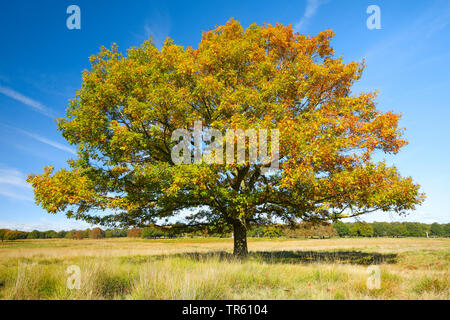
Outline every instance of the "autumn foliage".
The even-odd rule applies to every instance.
[[[132,229],[128,230],[127,237],[134,238],[141,238],[142,236],[142,229],[138,228],[130,228]]]
[[[105,237],[105,233],[102,229],[98,228],[95,228],[89,231],[89,238],[92,239],[100,239]]]
[[[142,227],[159,222],[161,218],[176,216],[185,209],[196,209],[188,218],[190,226],[229,226],[234,229],[235,253],[241,257],[247,254],[246,233],[249,224],[276,220],[285,222],[334,220],[361,215],[378,210],[405,213],[419,205],[425,197],[410,177],[402,177],[397,169],[372,158],[377,153],[395,154],[407,143],[398,124],[401,115],[391,112],[383,112],[376,108],[376,92],[351,93],[352,85],[359,80],[364,68],[363,62],[345,63],[342,57],[335,57],[330,43],[334,33],[328,29],[312,37],[294,33],[291,26],[253,24],[246,29],[232,19],[225,24],[203,33],[198,49],[181,47],[168,38],[162,49],[157,49],[150,40],[128,50],[126,55],[121,54],[115,45],[91,57],[91,69],[83,71],[83,83],[67,110],[67,116],[59,121],[59,129],[67,140],[78,148],[78,158],[69,161],[70,169],[54,171],[53,167],[46,167],[43,174],[29,176],[28,181],[34,186],[36,202],[50,213],[65,212],[67,216],[98,224]],[[173,165],[171,133],[178,128],[192,129],[195,120],[201,120],[204,128],[215,128],[225,133],[227,129],[278,129],[280,134],[280,171],[263,175],[262,170],[269,163]]]
[[[83,231],[76,231],[74,234],[74,239],[79,240],[81,240],[85,238],[85,232]]]

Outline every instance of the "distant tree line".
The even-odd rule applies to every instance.
[[[392,223],[384,222],[378,222],[368,223],[364,222],[346,223],[339,221],[333,224],[333,226],[340,237],[423,237],[427,236],[432,237],[450,237],[450,223],[446,224],[441,224],[437,223],[427,224],[415,222],[390,222]]]
[[[334,223],[318,223],[304,222],[294,225],[254,225],[248,231],[248,237],[275,238],[283,237],[294,238],[320,238],[345,237],[450,237],[450,223],[446,224],[427,224],[415,222],[375,222],[371,223],[363,222],[346,223],[339,221]],[[61,231],[57,232],[53,230],[43,231],[34,230],[30,232],[4,229],[0,229],[0,240],[39,239],[59,239],[63,238],[80,240],[85,238],[94,239],[127,237],[149,239],[184,237],[232,237],[231,230],[218,230],[207,228],[200,230],[185,230],[182,224],[169,227],[148,226],[143,228],[119,229],[110,229],[104,230],[97,228],[82,230]]]
[[[432,223],[434,224],[427,224],[415,222],[375,222],[371,223],[363,222],[346,223],[339,221],[334,223],[316,223],[305,222],[289,227],[284,225],[268,226],[256,226],[249,230],[248,235],[251,237],[269,237],[312,238],[329,238],[337,236],[342,237],[436,237],[450,237],[450,223],[446,224]]]

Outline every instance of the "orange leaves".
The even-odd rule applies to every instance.
[[[318,54],[322,57],[329,56],[334,54],[334,49],[330,46],[330,42],[331,40],[334,36],[334,32],[330,29],[318,33],[320,34],[318,34],[315,38],[316,39],[317,47]]]
[[[48,211],[52,213],[63,210],[68,206],[78,204],[81,202],[87,203],[96,202],[96,194],[90,180],[86,177],[81,175],[80,170],[68,171],[63,169],[53,174],[54,168],[50,166],[44,168],[44,173],[40,175],[29,175],[27,181],[32,184],[34,189],[36,202]]]
[[[378,208],[384,211],[394,210],[400,212],[410,209],[422,202],[425,195],[419,192],[419,186],[414,184],[411,178],[402,178],[395,168],[387,167],[384,162],[376,164],[371,164],[355,167],[354,169],[340,172],[333,174],[333,177],[323,177],[319,179],[315,187],[315,196],[318,198],[327,198],[328,206],[337,208],[346,205],[350,205],[361,210],[365,208]]]

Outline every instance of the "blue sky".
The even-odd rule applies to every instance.
[[[405,218],[386,213],[374,213],[365,217],[366,221],[392,221],[449,222],[450,176],[449,74],[450,46],[450,3],[446,1],[348,1],[344,0],[250,1],[111,1],[51,0],[41,1],[17,0],[0,2],[0,8],[0,146],[0,227],[31,229],[68,229],[89,227],[85,223],[66,219],[63,215],[50,215],[34,204],[32,190],[24,180],[28,173],[40,173],[44,165],[53,165],[57,168],[66,166],[66,160],[74,156],[74,147],[68,145],[56,129],[54,118],[64,116],[65,109],[81,83],[81,71],[89,66],[88,57],[98,52],[100,46],[116,42],[121,50],[138,45],[151,35],[159,47],[168,35],[178,44],[196,47],[201,37],[201,33],[233,17],[246,26],[254,22],[292,24],[299,32],[312,35],[330,27],[336,34],[332,43],[337,55],[343,55],[346,61],[366,59],[367,67],[361,80],[354,88],[355,92],[379,89],[378,107],[382,110],[393,110],[404,114],[400,125],[406,128],[406,136],[410,143],[396,157],[386,157],[388,162],[396,165],[405,176],[413,176],[427,194],[427,200],[422,206]],[[66,27],[67,7],[74,4],[81,8],[81,30],[70,30]],[[369,5],[378,5],[381,11],[381,29],[369,30],[365,24],[369,15],[365,12]]]

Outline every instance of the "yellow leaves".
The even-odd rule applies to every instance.
[[[68,206],[78,204],[81,202],[87,203],[96,202],[96,194],[91,181],[87,177],[82,175],[80,170],[66,171],[68,170],[63,169],[53,174],[54,168],[50,166],[44,168],[44,173],[40,175],[30,175],[27,180],[28,182],[32,183],[34,190],[36,202],[51,213],[55,213],[58,211],[65,210]]]
[[[120,175],[126,172],[130,171],[130,169],[128,167],[124,166],[114,166],[111,170],[111,172],[115,175]]]

